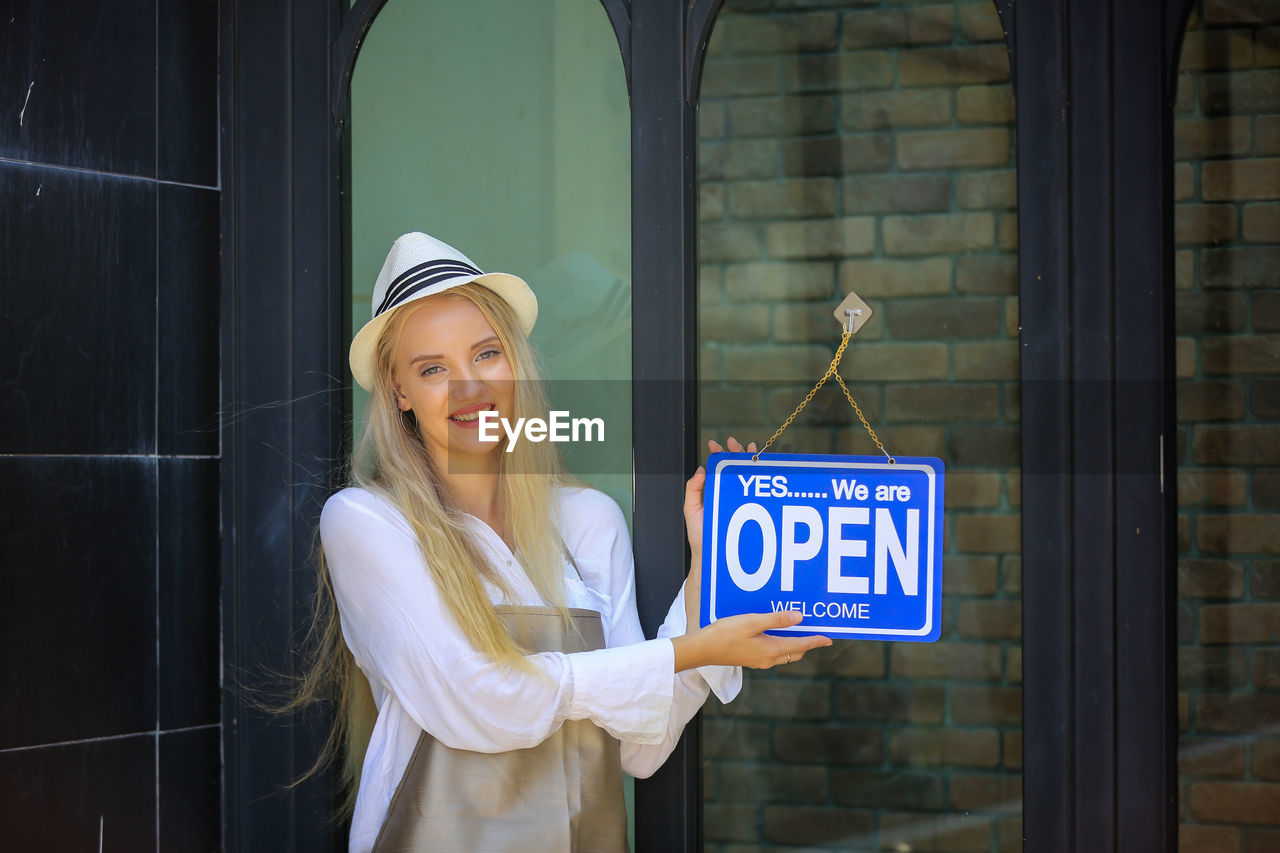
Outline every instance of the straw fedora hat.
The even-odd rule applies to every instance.
[[[537,300],[527,283],[519,277],[504,273],[484,273],[466,256],[448,244],[423,233],[413,232],[400,236],[392,246],[376,281],[372,298],[372,319],[357,332],[351,345],[349,360],[354,379],[363,388],[372,391],[377,340],[395,308],[473,281],[490,289],[510,305],[526,335],[532,330],[538,314]]]

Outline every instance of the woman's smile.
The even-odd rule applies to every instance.
[[[482,402],[455,410],[448,416],[454,425],[466,429],[478,429],[480,422],[480,411],[496,411],[496,408],[492,402]]]

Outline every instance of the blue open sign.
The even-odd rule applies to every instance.
[[[708,459],[704,511],[701,625],[735,614],[797,609],[804,617],[798,625],[778,632],[824,635],[835,638],[933,642],[940,636],[944,465],[937,458],[897,457],[894,465],[879,457],[764,453],[754,462],[749,453],[717,453]]]

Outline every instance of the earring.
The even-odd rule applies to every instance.
[[[415,437],[418,435],[418,426],[416,422],[416,418],[412,410],[402,410],[399,418],[402,428],[406,434]]]

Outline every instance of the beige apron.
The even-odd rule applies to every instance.
[[[373,853],[419,853],[423,851],[456,851],[470,853],[562,853],[566,851],[629,851],[618,741],[589,720],[566,721],[559,730],[535,747],[490,754],[449,748],[423,731],[391,802],[387,816],[373,848]],[[576,631],[567,628],[558,610],[550,607],[502,606],[495,608],[518,644],[534,653],[586,651],[605,647],[600,614],[586,609],[570,609]]]

